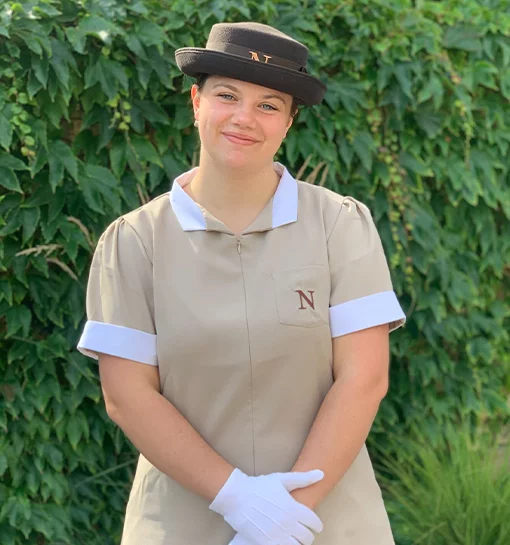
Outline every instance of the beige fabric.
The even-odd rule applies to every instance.
[[[83,353],[96,358],[95,351],[104,351],[159,366],[162,392],[217,452],[249,475],[290,470],[299,454],[324,397],[332,384],[332,336],[389,322],[394,330],[406,320],[394,295],[384,253],[368,208],[354,199],[343,197],[323,188],[296,181],[279,165],[274,166],[282,176],[278,192],[239,241],[221,222],[191,202],[180,186],[190,181],[193,171],[178,179],[171,191],[114,221],[103,233],[94,256],[87,292],[87,324],[78,347]],[[220,516],[209,510],[207,502],[160,472],[141,455],[127,507],[122,545],[227,545],[234,534]],[[352,466],[316,511],[326,528],[316,539],[315,545],[390,545],[394,543],[379,488],[365,446]]]

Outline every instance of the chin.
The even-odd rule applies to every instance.
[[[216,155],[215,161],[219,164],[226,168],[232,169],[233,170],[251,168],[255,167],[261,164],[261,157],[254,153],[228,153],[230,154]]]

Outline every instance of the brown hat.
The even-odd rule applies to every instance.
[[[311,105],[321,103],[327,88],[320,80],[308,74],[306,68],[308,49],[304,45],[285,34],[270,26],[251,22],[215,24],[212,28],[205,48],[184,47],[176,50],[175,56],[178,67],[184,73],[192,77],[196,77],[201,74],[219,75],[249,82],[290,94],[301,104]]]

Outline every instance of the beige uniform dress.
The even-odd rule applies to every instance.
[[[388,322],[392,330],[403,324],[405,317],[395,295],[381,242],[368,208],[357,200],[294,179],[282,165],[274,163],[281,178],[276,192],[258,217],[238,238],[221,222],[190,198],[183,188],[193,177],[194,169],[177,178],[170,191],[115,220],[101,236],[92,262],[87,294],[87,322],[77,348],[84,354],[97,358],[96,350],[158,367],[162,393],[221,456],[249,475],[289,471],[298,457],[323,400],[332,385],[332,338]],[[236,534],[221,516],[210,510],[206,500],[178,484],[140,455],[125,517],[122,545],[227,545]],[[316,538],[315,545],[390,545],[394,543],[383,501],[365,445],[351,467],[316,510],[325,528]]]

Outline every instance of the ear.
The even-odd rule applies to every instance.
[[[289,118],[286,129],[285,134],[286,137],[288,131],[292,125],[294,120],[294,116],[290,115]]]
[[[198,120],[198,116],[200,101],[200,93],[197,85],[193,84],[191,88],[191,96],[194,113],[194,116],[195,120]]]

